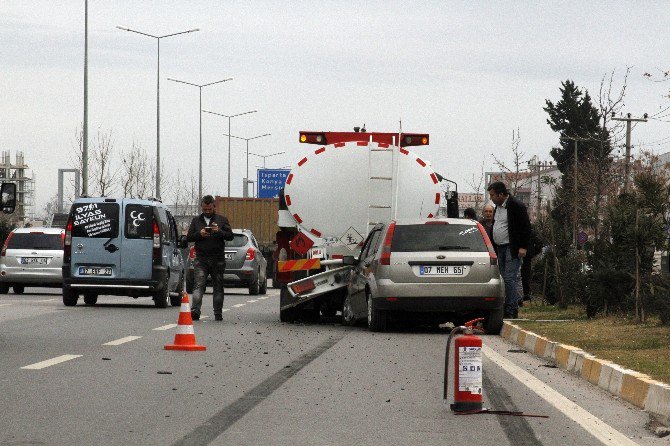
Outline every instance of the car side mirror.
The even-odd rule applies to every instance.
[[[181,235],[179,238],[178,242],[178,246],[180,249],[184,249],[188,247],[187,235]]]
[[[342,260],[342,263],[343,265],[352,266],[356,265],[358,262],[358,260],[353,256],[344,256]]]
[[[6,214],[10,214],[14,212],[16,205],[16,183],[2,183],[0,190],[0,208],[2,208],[2,212]]]

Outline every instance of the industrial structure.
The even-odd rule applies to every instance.
[[[35,178],[31,171],[29,174],[29,167],[25,162],[24,155],[22,151],[17,151],[15,155],[15,162],[11,163],[11,156],[10,151],[2,151],[2,156],[0,164],[0,181],[15,183],[17,187],[17,196],[16,211],[13,217],[20,222],[34,219],[35,209],[34,203],[35,195]]]

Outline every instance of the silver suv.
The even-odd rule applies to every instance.
[[[374,331],[386,330],[390,316],[414,314],[435,323],[452,322],[459,325],[466,318],[484,317],[484,327],[487,333],[498,334],[502,326],[504,299],[504,284],[498,268],[496,255],[483,227],[475,221],[463,219],[443,218],[400,220],[375,226],[368,236],[349,279],[347,296],[343,305],[343,320],[345,324],[353,324],[359,319],[367,317],[368,327]]]
[[[65,230],[57,228],[29,227],[31,228],[18,228],[12,231],[6,239],[0,255],[0,293],[6,294],[11,286],[16,294],[23,294],[25,286],[54,287],[62,287],[63,242]]]
[[[267,263],[253,234],[249,229],[233,229],[234,237],[233,241],[226,241],[225,250],[226,265],[224,279],[226,285],[249,287],[249,295],[267,294]],[[194,272],[193,263],[195,256],[195,249],[191,245],[187,262],[186,279],[186,291],[192,294],[194,285]]]

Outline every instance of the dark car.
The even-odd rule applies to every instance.
[[[385,330],[390,317],[416,316],[434,323],[453,322],[458,325],[466,318],[484,316],[484,329],[489,333],[497,334],[502,327],[504,296],[504,285],[497,263],[497,259],[487,235],[479,223],[471,220],[444,218],[401,220],[376,225],[368,236],[349,278],[348,293],[343,305],[343,321],[348,325],[366,317],[369,328],[374,331]]]
[[[251,295],[265,294],[267,290],[267,277],[266,273],[267,263],[252,232],[247,229],[233,229],[234,239],[226,242],[225,250],[226,266],[224,277],[225,286],[248,287]],[[186,282],[186,291],[192,294],[194,286],[194,273],[193,262],[195,258],[195,248],[191,245],[187,261]]]

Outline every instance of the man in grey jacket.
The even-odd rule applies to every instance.
[[[202,214],[191,221],[187,236],[187,241],[195,243],[194,276],[194,287],[191,311],[193,320],[199,320],[202,301],[206,286],[208,276],[212,277],[213,295],[213,310],[216,321],[222,321],[222,310],[224,299],[224,289],[223,284],[225,268],[225,240],[232,240],[234,236],[229,222],[226,217],[215,214],[215,206],[214,199],[211,195],[207,195],[202,198],[201,203]]]

